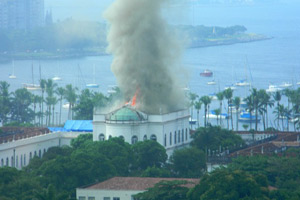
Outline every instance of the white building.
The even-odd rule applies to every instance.
[[[182,180],[188,182],[183,186],[190,188],[194,186],[199,183],[200,179],[192,179],[170,178],[156,178],[134,177],[115,177],[108,180],[99,183],[84,187],[78,188],[76,190],[76,198],[79,200],[133,200],[133,195],[146,191],[149,188],[154,187],[154,185],[162,181],[167,181]]]
[[[124,106],[110,113],[103,113],[99,110],[94,110],[93,129],[93,141],[102,141],[110,138],[111,137],[121,137],[130,144],[133,144],[139,141],[143,141],[149,139],[155,140],[156,141],[166,148],[167,154],[170,156],[175,149],[189,144],[191,140],[189,129],[189,119],[190,115],[188,110],[182,110],[165,114],[157,115],[146,114],[130,106]]]

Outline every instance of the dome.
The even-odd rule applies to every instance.
[[[115,111],[110,115],[109,120],[116,121],[141,121],[145,119],[142,113],[139,112],[131,108],[127,107],[124,107],[120,109]]]

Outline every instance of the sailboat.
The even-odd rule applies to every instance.
[[[99,88],[99,85],[95,83],[95,64],[93,67],[93,83],[87,84],[86,85],[87,88]]]
[[[54,81],[61,81],[63,79],[57,75],[56,75],[51,79]],[[59,70],[60,68],[60,66],[58,65]]]
[[[23,83],[23,87],[28,90],[34,91],[35,90],[41,90],[41,89],[40,85],[36,84],[34,84],[33,68],[33,63],[32,65],[32,83]]]
[[[9,78],[12,79],[16,79],[17,78],[14,73],[14,67],[15,69],[14,60],[13,62],[13,70],[12,74],[9,75]]]

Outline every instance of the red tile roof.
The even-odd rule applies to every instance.
[[[152,187],[156,184],[162,181],[168,181],[181,180],[189,182],[184,186],[189,188],[193,187],[197,184],[199,183],[200,179],[195,179],[175,178],[156,178],[136,177],[115,177],[105,181],[92,185],[85,187],[81,187],[84,189],[88,189],[109,190],[140,190],[142,191]]]

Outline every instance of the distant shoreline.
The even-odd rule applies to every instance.
[[[59,53],[55,52],[35,52],[31,53],[24,52],[20,52],[12,54],[6,53],[8,54],[0,54],[0,64],[11,62],[13,60],[62,60],[69,59],[82,58],[92,56],[101,56],[110,55],[105,52],[105,47],[94,51],[89,50],[77,51],[63,51]],[[251,37],[247,34],[243,35],[243,36],[235,38],[231,37],[225,38],[221,38],[217,40],[212,40],[206,39],[195,41],[187,47],[187,49],[194,48],[202,48],[218,46],[232,45],[242,43],[248,43],[261,41],[273,39],[273,37],[268,37],[261,35],[252,34]]]

